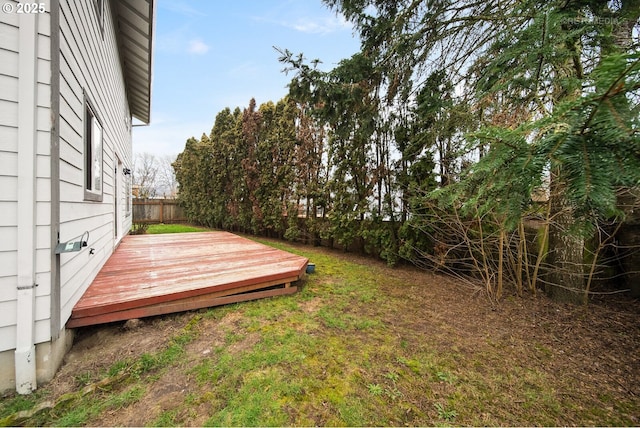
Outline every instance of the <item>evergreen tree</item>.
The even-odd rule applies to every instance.
[[[467,170],[461,184],[438,194],[445,196],[455,206],[460,204],[482,219],[487,212],[499,225],[500,235],[514,228],[530,207],[531,193],[550,171],[550,213],[553,221],[549,230],[549,259],[552,263],[548,289],[554,298],[573,301],[582,300],[584,287],[583,266],[584,239],[601,219],[615,213],[615,192],[621,186],[633,186],[639,183],[638,152],[638,45],[631,32],[640,15],[640,1],[599,2],[514,0],[506,2],[445,1],[439,2],[398,2],[390,0],[326,0],[327,4],[341,12],[355,24],[360,33],[363,53],[370,56],[386,87],[385,103],[413,102],[413,95],[428,87],[434,72],[441,71],[457,90],[473,98],[483,126],[469,141],[468,152],[483,155],[478,163]]]
[[[269,102],[261,105],[259,109],[262,120],[260,139],[257,149],[257,159],[259,174],[259,187],[257,191],[257,197],[263,217],[263,226],[268,234],[282,235],[284,231],[283,218],[291,198],[295,172],[294,167],[295,129],[295,105],[285,98],[276,104]]]
[[[331,226],[331,236],[346,248],[357,238],[361,236],[361,223],[371,212],[371,198],[375,182],[372,179],[372,172],[375,168],[375,147],[373,146],[379,112],[375,97],[371,96],[377,82],[369,57],[358,53],[349,59],[342,60],[336,68],[326,74],[304,64],[302,56],[295,58],[289,51],[284,51],[280,60],[298,72],[290,84],[290,97],[308,103],[313,115],[327,127],[328,151],[327,167],[330,172],[327,183],[329,200],[325,201],[329,210]]]
[[[263,214],[257,196],[260,182],[259,177],[259,167],[257,154],[262,122],[262,116],[257,107],[255,99],[252,98],[248,107],[243,110],[241,124],[241,139],[238,144],[237,157],[240,161],[243,177],[243,183],[237,182],[235,186],[236,192],[235,196],[239,204],[239,217],[240,223],[245,231],[251,231],[256,233],[261,229],[263,221]]]
[[[322,220],[317,220],[319,216],[324,217],[328,199],[327,186],[328,172],[324,160],[326,153],[325,127],[311,115],[311,108],[308,102],[294,100],[289,97],[296,113],[295,122],[294,172],[295,175],[292,188],[291,204],[288,208],[288,228],[285,236],[291,239],[297,239],[300,235],[301,231],[298,224],[297,214],[301,207],[308,233],[312,235],[315,243],[319,242],[324,231]]]
[[[184,151],[178,155],[176,160],[173,165],[176,173],[176,179],[179,184],[179,188],[178,199],[184,208],[187,218],[191,221],[197,222],[209,226],[215,226],[212,222],[212,211],[213,193],[211,192],[210,167],[208,160],[211,147],[209,138],[204,133],[200,140],[193,138],[187,140]]]
[[[239,108],[232,112],[228,107],[217,113],[210,137],[213,147],[210,159],[212,166],[212,177],[214,189],[213,208],[213,214],[217,228],[233,229],[238,227],[237,220],[237,201],[232,197],[236,181],[241,179],[234,156],[234,152],[239,140],[237,125],[240,115]]]

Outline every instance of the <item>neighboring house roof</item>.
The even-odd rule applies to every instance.
[[[154,0],[120,0],[115,2],[117,32],[121,53],[121,58],[128,100],[132,116],[145,123],[150,123],[152,60],[153,29],[154,21]]]

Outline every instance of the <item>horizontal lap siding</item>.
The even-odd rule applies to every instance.
[[[120,64],[111,8],[108,1],[104,4],[104,34],[102,34],[94,1],[61,1],[60,26],[60,156],[60,231],[61,241],[67,241],[80,235],[85,231],[89,232],[89,247],[94,248],[94,255],[89,255],[89,248],[73,253],[61,254],[61,322],[66,322],[74,305],[95,277],[112,252],[115,244],[114,233],[114,151],[126,165],[131,166],[131,139],[126,120],[129,116],[129,111]],[[103,127],[103,202],[84,202],[84,89]]]
[[[51,62],[50,35],[50,14],[39,15],[38,28],[37,93],[36,92],[37,118],[36,179],[36,281],[38,285],[36,289],[36,308],[35,343],[51,341],[50,321],[51,297],[51,185]],[[46,11],[50,12],[50,4],[47,0],[45,4]]]
[[[0,352],[15,348],[16,331],[17,243],[17,202],[18,152],[19,148],[18,133],[19,36],[20,17],[16,14],[1,13],[0,18],[0,237]],[[50,83],[51,77],[49,1],[44,1],[47,12],[37,17],[36,104],[33,109],[36,119],[36,199],[35,203],[36,235],[35,263],[36,275],[36,342],[45,342],[51,339],[49,324],[50,312],[51,271],[50,226],[51,221],[50,188],[50,148],[51,134]]]

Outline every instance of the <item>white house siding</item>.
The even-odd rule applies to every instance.
[[[74,306],[113,251],[114,247],[131,225],[131,217],[121,216],[123,223],[118,226],[119,236],[115,237],[114,188],[114,167],[116,154],[126,168],[132,166],[130,115],[120,62],[110,2],[105,2],[103,31],[100,26],[95,1],[61,1],[60,18],[60,241],[72,240],[84,231],[89,233],[88,247],[79,252],[62,254],[60,260],[62,325],[68,319]],[[103,128],[103,202],[84,201],[84,90]],[[124,183],[124,178],[120,169],[120,182]],[[128,197],[129,192],[121,191],[121,195]],[[125,206],[122,200],[117,207]],[[90,254],[90,248],[94,249],[94,254]]]
[[[122,169],[132,167],[131,138],[131,116],[125,86],[114,20],[114,6],[128,17],[132,5],[93,0],[40,0],[45,6],[45,12],[36,14],[0,13],[0,392],[14,385],[19,393],[30,392],[34,387],[32,371],[37,371],[38,382],[51,378],[72,338],[63,328],[70,315],[73,307],[131,226],[129,177],[124,176]],[[102,201],[85,201],[84,165],[85,97],[89,102],[103,129]],[[74,253],[52,254],[58,230],[60,242],[70,241],[85,232],[89,232],[88,247]],[[136,71],[128,73],[129,88],[137,96],[148,96],[144,86],[149,83],[149,69],[139,75]],[[148,121],[148,105],[134,103],[136,113]],[[101,26],[96,5],[103,3],[104,7]],[[118,38],[127,43],[138,43],[129,35]],[[18,10],[18,1],[3,0]],[[150,53],[150,39],[142,52]],[[139,30],[151,35],[151,26]],[[135,48],[126,55],[139,55]]]
[[[0,352],[14,349],[16,345],[17,295],[18,233],[18,155],[20,148],[18,140],[19,82],[19,46],[20,16],[16,13],[0,13],[0,241]],[[42,342],[50,340],[51,334],[49,326],[51,281],[50,218],[50,131],[51,127],[50,110],[50,32],[49,3],[45,1],[46,13],[36,15],[37,36],[36,61],[36,105],[29,107],[35,116],[36,130],[35,191],[35,263],[36,301],[36,316],[35,341]],[[15,10],[17,2],[12,2]],[[23,55],[32,54],[24,51]]]
[[[4,350],[15,348],[17,265],[17,167],[18,135],[17,129],[18,121],[18,38],[19,26],[18,17],[11,14],[2,14],[0,18],[0,83],[0,236],[7,236],[6,241],[0,249],[0,286],[2,290],[0,294],[0,349]]]

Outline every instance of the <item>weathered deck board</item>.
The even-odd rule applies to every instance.
[[[263,245],[227,232],[204,232],[198,233],[126,236],[88,289],[75,306],[67,324],[69,328],[187,310],[295,292],[295,287],[264,290],[269,287],[289,284],[301,278],[305,271],[308,259]]]

